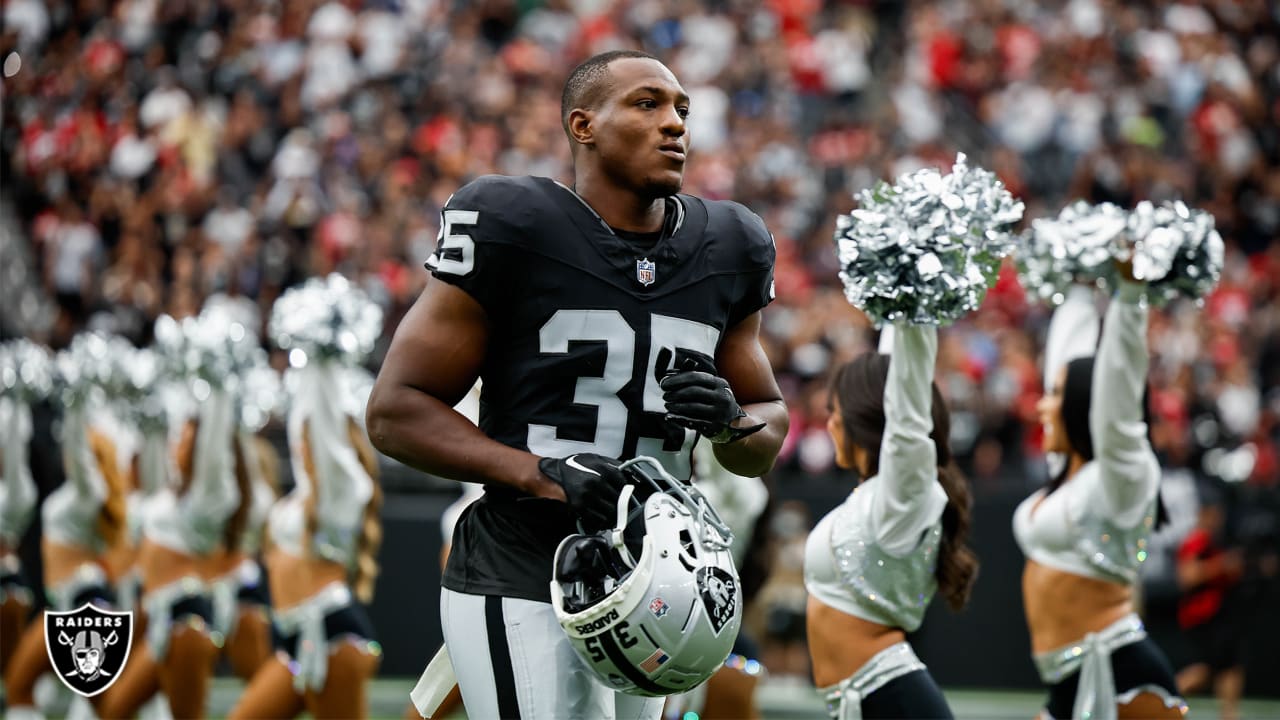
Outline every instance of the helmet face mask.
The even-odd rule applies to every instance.
[[[731,533],[696,488],[681,484],[650,458],[638,458],[623,465],[642,491],[653,490],[642,503],[633,499],[629,488],[619,499],[619,523],[613,530],[589,535],[570,535],[557,548],[551,591],[554,610],[573,647],[603,685],[631,695],[660,696],[691,690],[721,667],[740,631],[743,595],[730,552]]]

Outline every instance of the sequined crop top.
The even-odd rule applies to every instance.
[[[1141,301],[1142,285],[1124,284],[1108,309],[1094,366],[1090,421],[1095,456],[1049,496],[1040,490],[1019,504],[1013,519],[1014,534],[1023,553],[1031,560],[1062,571],[1101,580],[1127,584],[1133,583],[1147,554],[1147,543],[1153,524],[1161,469],[1148,441],[1141,405],[1147,374],[1147,309]]]
[[[914,632],[920,625],[937,587],[934,574],[941,533],[941,517],[948,499],[937,479],[936,450],[932,441],[931,390],[937,347],[936,328],[899,324],[893,334],[892,358],[885,393],[886,426],[881,448],[878,474],[859,485],[843,503],[826,515],[811,532],[806,543],[804,569],[806,590],[815,598],[836,609],[882,625]]]
[[[0,542],[11,548],[17,547],[31,520],[38,495],[28,461],[28,447],[32,433],[32,421],[29,407],[23,402],[11,397],[0,397],[0,457],[0,535]]]
[[[345,409],[364,405],[347,397],[334,397],[350,385],[341,381],[342,368],[332,363],[312,362],[300,371],[287,425],[294,489],[272,506],[268,515],[268,528],[272,544],[290,554],[303,558],[306,527],[305,509],[308,496],[315,492],[315,530],[309,547],[316,556],[350,567],[355,563],[366,507],[372,497],[374,480],[361,462],[348,434],[348,421],[357,419]],[[303,427],[307,429],[312,475],[303,459]]]
[[[147,503],[143,529],[144,537],[150,541],[184,554],[204,556],[216,551],[223,543],[226,523],[239,505],[239,493],[234,474],[234,458],[232,444],[235,422],[235,404],[233,396],[223,389],[215,389],[199,406],[191,479],[185,491],[180,494],[176,488],[169,484],[156,490]]]

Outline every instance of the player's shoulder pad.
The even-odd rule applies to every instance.
[[[743,205],[734,201],[701,199],[708,213],[708,228],[719,240],[732,246],[744,267],[753,268],[773,267],[775,261],[776,251],[773,238],[761,217]]]
[[[530,226],[530,222],[538,212],[537,199],[544,197],[536,178],[529,176],[484,175],[476,178],[461,187],[446,201],[445,210],[476,211],[479,215],[476,223],[491,230],[482,234],[481,240],[516,243],[523,234],[522,229]]]

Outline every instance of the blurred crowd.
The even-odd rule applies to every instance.
[[[824,386],[829,368],[874,344],[874,330],[842,297],[832,242],[836,216],[853,208],[853,192],[922,165],[949,166],[959,150],[995,172],[1027,205],[1027,218],[1056,214],[1072,198],[1121,204],[1178,199],[1213,213],[1228,248],[1222,283],[1201,307],[1179,303],[1152,316],[1152,433],[1167,467],[1231,484],[1280,505],[1280,225],[1280,5],[1264,0],[1173,2],[962,0],[634,0],[4,0],[0,55],[3,71],[2,187],[36,270],[32,278],[56,306],[7,323],[60,348],[81,328],[108,329],[146,343],[156,315],[188,316],[212,293],[246,296],[266,310],[282,290],[308,277],[339,270],[377,298],[392,329],[427,280],[421,264],[435,246],[441,205],[456,188],[482,173],[537,174],[571,182],[568,147],[558,116],[562,82],[572,66],[592,53],[623,46],[644,49],[667,61],[692,97],[692,150],[686,192],[742,202],[765,218],[777,241],[777,300],[765,313],[765,344],[794,413],[783,466],[818,474],[831,468]],[[1030,301],[1007,266],[982,311],[943,333],[938,377],[953,410],[953,448],[980,492],[1023,490],[1044,480],[1034,406],[1044,387],[1038,364],[1050,310]],[[1250,526],[1263,538],[1278,536],[1279,509]]]

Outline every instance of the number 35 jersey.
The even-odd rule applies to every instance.
[[[725,332],[772,300],[773,241],[760,218],[739,204],[678,195],[668,200],[666,225],[658,243],[646,248],[619,237],[570,189],[548,178],[484,176],[457,190],[444,207],[438,248],[426,263],[436,278],[461,288],[481,304],[489,321],[488,344],[482,369],[480,428],[492,439],[542,456],[559,457],[589,452],[623,460],[638,455],[654,456],[676,477],[687,478],[695,433],[665,422],[659,378],[681,352],[698,351],[714,358]],[[493,486],[459,518],[443,585],[459,592],[502,595],[549,602],[552,556],[561,538],[578,531],[572,514],[563,502],[529,497],[505,486]]]

